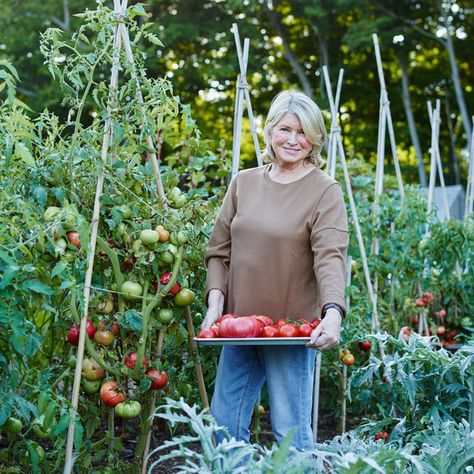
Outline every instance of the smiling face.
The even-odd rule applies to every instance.
[[[305,160],[311,151],[313,146],[306,136],[303,130],[299,118],[295,113],[286,112],[280,120],[270,131],[270,135],[271,145],[274,152],[277,164],[282,167],[298,167],[303,165]]]

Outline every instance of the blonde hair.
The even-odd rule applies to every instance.
[[[317,104],[302,92],[295,90],[291,90],[278,93],[271,102],[270,108],[265,122],[264,131],[264,140],[265,146],[261,156],[263,162],[271,163],[276,161],[275,155],[271,145],[270,131],[273,129],[286,113],[294,113],[298,118],[300,122],[304,133],[308,140],[312,143],[313,147],[307,158],[308,161],[319,168],[323,165],[324,161],[321,156],[321,152],[325,142],[327,134],[323,116]]]

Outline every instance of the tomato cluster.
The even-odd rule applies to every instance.
[[[289,318],[285,319],[280,319],[275,324],[270,317],[262,315],[240,316],[233,314],[225,314],[210,328],[199,331],[197,338],[239,338],[282,337],[288,338],[299,337],[310,337],[311,333],[320,323],[320,319],[315,319],[311,322],[302,319],[295,321]]]

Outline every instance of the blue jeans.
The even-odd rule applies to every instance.
[[[311,426],[314,367],[316,351],[302,346],[223,346],[218,366],[214,393],[211,404],[211,412],[218,424],[227,427],[231,435],[237,439],[249,442],[250,436],[250,424],[254,406],[264,382],[266,381],[269,396],[272,430],[279,444],[291,428],[296,427],[296,432],[293,438],[293,446],[300,451],[313,449],[313,438]],[[217,442],[222,441],[223,435],[215,438]]]

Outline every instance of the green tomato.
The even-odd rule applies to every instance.
[[[4,426],[7,431],[8,432],[12,434],[17,434],[22,430],[23,426],[23,425],[20,419],[13,417],[9,417],[6,421],[4,425]]]
[[[161,308],[158,313],[158,319],[161,323],[165,324],[171,321],[174,317],[173,311],[171,309]]]
[[[116,230],[117,235],[121,236],[120,237],[124,236],[127,232],[127,225],[124,223],[122,222],[118,224]]]
[[[132,216],[132,211],[128,206],[124,205],[123,205],[118,208],[122,214],[123,218],[126,219],[130,219]]]
[[[195,298],[195,297],[194,293],[190,290],[186,288],[182,288],[175,296],[175,302],[177,306],[183,307],[187,306],[193,302]]]
[[[67,247],[67,242],[65,239],[61,238],[55,241],[55,251],[56,253],[61,255],[66,251]]]
[[[48,222],[54,221],[59,214],[61,210],[61,209],[55,206],[49,206],[45,211],[43,216],[45,221]]]
[[[86,379],[82,379],[81,382],[82,387],[85,393],[90,394],[97,393],[99,390],[101,386],[102,381],[100,380],[91,381]]]
[[[174,257],[172,253],[170,251],[166,250],[166,251],[160,253],[160,257],[159,258],[161,263],[168,265],[173,263],[174,259]]]
[[[141,411],[141,406],[140,402],[136,401],[126,401],[120,403],[115,406],[114,410],[116,415],[126,419],[133,418],[139,415]]]
[[[63,226],[66,230],[73,230],[77,223],[76,215],[74,213],[70,212],[66,212],[62,215],[61,220],[61,222]]]
[[[143,244],[147,246],[152,245],[153,245],[159,242],[160,238],[159,234],[157,231],[150,229],[145,229],[141,231],[140,235],[140,239]]]
[[[169,245],[168,243],[168,251],[172,253],[174,257],[176,257],[178,252],[178,248],[174,244],[170,243]]]
[[[29,443],[27,454],[26,458],[27,457],[30,463],[31,463],[30,457],[36,456],[39,463],[43,462],[45,458],[45,449],[36,442],[34,441]]]
[[[47,429],[47,430],[44,429],[42,424],[42,420],[37,419],[33,421],[32,429],[37,438],[42,439],[50,439],[51,437],[51,429]]]
[[[68,360],[68,364],[70,368],[74,368],[76,367],[77,359],[75,355],[71,355]]]
[[[76,257],[75,253],[72,252],[72,251],[66,250],[68,251],[65,251],[62,257],[62,259],[68,263],[73,263]]]
[[[422,252],[428,248],[430,242],[428,238],[423,238],[419,243],[418,249]]]
[[[178,245],[181,245],[187,242],[188,241],[188,237],[187,233],[183,231],[179,231],[176,236],[177,241]]]
[[[170,192],[170,199],[174,201],[175,200],[180,197],[182,193],[180,189],[177,187],[173,187]]]
[[[143,288],[138,282],[130,281],[125,281],[120,288],[120,292],[124,294],[122,295],[126,300],[133,301],[139,300],[143,292]]]
[[[179,209],[185,206],[187,202],[187,198],[183,195],[182,195],[170,202],[170,206],[176,209]]]

